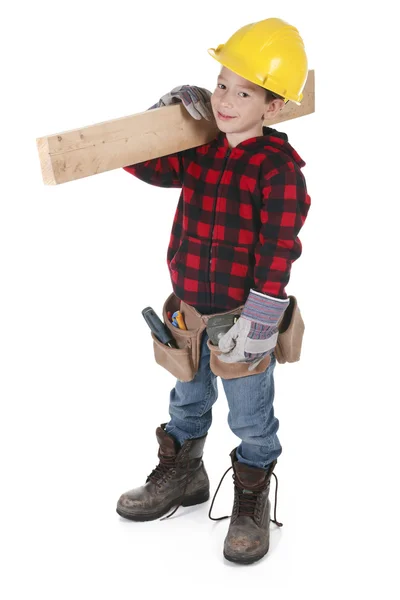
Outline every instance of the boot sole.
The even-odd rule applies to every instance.
[[[134,514],[129,513],[122,510],[117,507],[116,512],[122,517],[130,520],[142,522],[154,520],[159,518],[166,514],[170,510],[178,504],[176,500],[160,511],[156,513],[150,513],[146,514],[142,513]],[[185,507],[200,504],[205,502],[209,500],[209,490],[206,492],[200,492],[191,496],[186,496],[181,502],[180,506]]]
[[[248,558],[243,558],[235,557],[227,555],[224,550],[223,554],[226,560],[236,563],[241,564],[251,564],[259,560],[265,556],[268,552],[269,548],[269,545],[265,553],[260,556]]]

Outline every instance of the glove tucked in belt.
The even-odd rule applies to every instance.
[[[249,371],[253,370],[265,356],[272,353],[276,345],[279,333],[277,323],[291,301],[288,299],[279,299],[268,296],[252,289],[244,306],[241,316],[226,334],[219,339],[219,350],[223,353],[218,357],[221,361],[229,363],[242,362],[249,362]]]

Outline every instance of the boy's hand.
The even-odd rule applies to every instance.
[[[189,113],[194,119],[199,120],[203,118],[210,120],[214,117],[211,108],[211,100],[210,100],[212,93],[206,89],[194,86],[185,85],[175,87],[168,93],[161,97],[158,103],[150,108],[157,108],[177,103],[181,101]]]
[[[223,353],[217,357],[222,361],[227,363],[244,362],[249,363],[249,371],[253,371],[266,355],[271,354],[275,348],[279,332],[277,325],[280,318],[289,304],[290,299],[280,300],[251,290],[240,317],[230,330],[219,339],[219,350]]]

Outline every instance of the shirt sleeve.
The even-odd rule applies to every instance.
[[[167,156],[149,160],[129,166],[123,167],[124,170],[145,182],[156,186],[168,188],[182,188],[183,171],[182,152],[178,152]]]
[[[311,203],[311,199],[307,192],[305,179],[299,167],[289,162],[279,171],[265,176],[262,182],[262,192],[261,225],[258,242],[255,251],[254,281],[256,290],[275,298],[286,299],[287,295],[285,289],[290,277],[291,265],[301,255],[302,247],[298,234],[304,224]]]

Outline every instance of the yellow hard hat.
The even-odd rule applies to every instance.
[[[208,48],[208,53],[224,66],[246,79],[285,98],[285,102],[290,100],[299,105],[303,97],[303,91],[308,75],[308,63],[303,41],[297,29],[281,19],[275,18],[271,18],[244,26],[234,33],[225,44],[220,44],[216,49]]]

